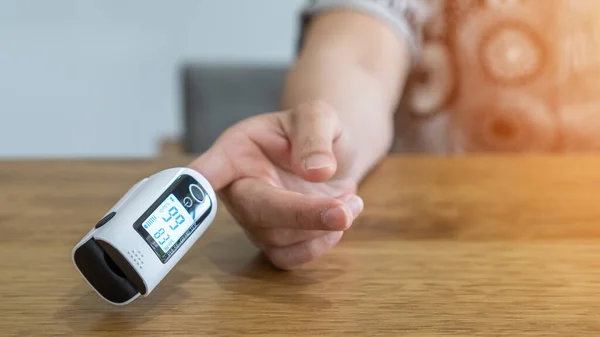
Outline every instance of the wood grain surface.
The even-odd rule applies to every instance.
[[[377,336],[600,336],[600,209],[598,193],[600,186],[600,157],[517,157],[480,156],[452,158],[390,157],[368,177],[361,190],[367,209],[331,254],[292,273],[273,270],[245,237],[222,207],[214,224],[150,296],[125,307],[112,307],[101,300],[85,283],[71,263],[70,250],[134,182],[161,169],[187,163],[190,158],[174,157],[151,161],[29,161],[0,163],[0,336],[312,336]]]

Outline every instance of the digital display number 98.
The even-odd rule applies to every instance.
[[[179,226],[185,222],[185,218],[180,214],[177,208],[174,206],[169,209],[168,214],[169,212],[169,218],[162,217],[163,221],[167,223],[172,220],[174,220],[175,224],[169,224],[170,230],[176,230]],[[156,240],[160,239],[166,231],[162,228],[153,235]],[[171,236],[167,234],[167,235],[163,237],[161,241],[159,241],[159,245],[163,245]]]
[[[185,220],[185,218],[180,214],[179,213],[178,209],[174,206],[173,206],[169,209],[168,214],[169,212],[169,217],[167,218],[164,217],[162,218],[165,223],[167,223],[171,220],[174,219],[175,223],[175,227],[171,224],[169,224],[169,226],[172,230],[176,230]]]

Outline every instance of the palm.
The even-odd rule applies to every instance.
[[[281,183],[281,187],[291,191],[309,195],[319,195],[336,197],[355,192],[355,189],[352,183],[348,180],[338,179],[322,183],[316,183],[308,182],[299,177],[291,172],[280,169],[277,169]]]
[[[269,119],[257,121],[250,120],[249,123],[256,122],[252,127],[241,127],[241,131],[234,136],[240,140],[229,142],[233,145],[228,148],[229,155],[237,170],[242,176],[256,178],[279,188],[307,195],[316,195],[338,197],[356,192],[356,183],[346,176],[341,164],[338,168],[338,171],[332,179],[325,182],[311,182],[303,179],[292,171],[291,156],[289,142],[285,133],[276,120]],[[336,145],[336,158],[339,163],[343,163],[347,153],[345,143]]]

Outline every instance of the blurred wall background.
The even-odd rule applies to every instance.
[[[155,155],[162,139],[179,137],[182,129],[179,74],[181,64],[188,60],[233,63],[288,63],[292,60],[298,27],[298,12],[304,0],[181,0],[167,1],[151,0],[0,0],[0,158],[45,157],[142,157]]]

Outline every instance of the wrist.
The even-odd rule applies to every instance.
[[[358,132],[348,128],[347,127],[346,131],[352,139],[353,150],[346,167],[344,167],[347,176],[359,184],[369,172],[382,160],[388,155],[393,144],[394,136],[393,122],[388,123],[382,123],[376,127],[366,128],[361,128]]]

